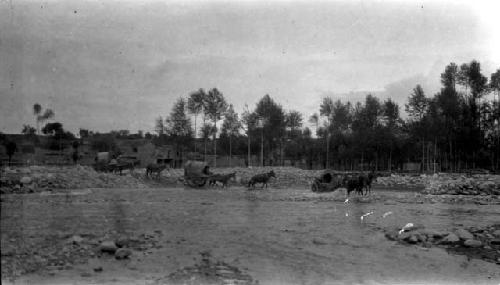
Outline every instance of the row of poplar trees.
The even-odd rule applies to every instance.
[[[194,151],[205,155],[212,154],[239,155],[249,163],[250,155],[259,156],[262,146],[266,165],[282,165],[287,161],[305,168],[318,168],[391,170],[402,169],[405,162],[417,163],[421,171],[460,171],[464,169],[481,168],[496,170],[500,169],[500,110],[499,106],[500,86],[500,68],[488,78],[482,74],[480,63],[474,60],[459,66],[450,62],[441,75],[442,89],[431,97],[427,96],[420,85],[409,91],[409,96],[404,108],[408,118],[402,119],[400,106],[391,99],[381,100],[369,93],[363,102],[344,102],[327,97],[323,98],[318,112],[306,118],[313,128],[304,127],[304,116],[296,110],[286,110],[268,95],[263,96],[252,111],[246,106],[240,117],[218,89],[214,88],[207,91],[200,89],[192,93],[186,98],[178,98],[167,118],[157,117],[155,129],[159,138],[174,144],[184,151]]]

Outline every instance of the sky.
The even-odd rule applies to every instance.
[[[402,113],[407,98],[416,84],[421,84],[429,98],[440,89],[439,75],[450,61],[460,64],[476,59],[481,62],[484,74],[488,76],[500,67],[500,33],[493,28],[500,26],[496,13],[500,6],[493,1],[205,1],[118,1],[108,0],[74,1],[48,1],[0,0],[0,132],[19,133],[24,124],[34,125],[33,104],[38,103],[55,111],[55,120],[63,123],[65,129],[75,132],[82,128],[103,132],[120,129],[153,132],[155,118],[168,115],[175,101],[200,88],[207,90],[215,87],[221,91],[237,112],[242,112],[246,103],[252,109],[261,97],[268,94],[287,110],[297,110],[303,113],[307,125],[307,118],[318,110],[322,98],[326,96],[351,102],[362,101],[369,92],[383,99],[390,98],[399,103]]]

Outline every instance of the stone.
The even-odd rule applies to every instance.
[[[125,247],[130,247],[130,246],[134,241],[135,240],[127,237],[122,236],[118,238],[115,241],[116,246],[120,248]]]
[[[496,237],[500,238],[500,230],[496,230],[492,233],[494,237]]]
[[[412,234],[407,240],[409,243],[414,244],[418,243],[419,241],[419,239],[418,234]]]
[[[412,235],[411,233],[407,232],[402,232],[400,235],[398,232],[398,236],[397,236],[399,240],[409,241],[409,240]]]
[[[466,246],[469,247],[473,247],[475,248],[480,247],[482,246],[482,242],[478,240],[470,239],[469,239],[464,242],[465,247]]]
[[[312,242],[313,242],[313,244],[319,245],[323,245],[327,244],[327,242],[323,240],[316,238],[314,238]]]
[[[98,267],[97,267],[93,269],[95,273],[96,272],[102,272],[103,270],[104,269],[100,266]]]
[[[462,240],[465,240],[474,239],[474,236],[468,231],[464,229],[457,229],[459,230],[455,231],[456,235]]]
[[[69,243],[70,242],[74,244],[78,244],[82,243],[84,239],[80,236],[78,235],[74,235],[69,239]]]
[[[24,176],[20,179],[20,183],[24,184],[22,185],[27,185],[31,183],[32,182],[32,178],[28,176]]]
[[[442,239],[440,243],[443,244],[455,244],[459,242],[460,240],[460,238],[456,235],[454,233],[450,233]]]
[[[115,253],[117,251],[117,247],[114,241],[104,241],[100,244],[99,248],[101,252]]]
[[[129,257],[132,253],[132,251],[130,249],[126,248],[119,248],[115,253],[115,258],[118,259],[124,259],[129,258]]]
[[[490,244],[493,245],[500,245],[500,239],[494,239],[490,241]]]
[[[437,230],[433,230],[425,229],[427,230],[423,230],[422,233],[429,237],[436,238],[441,238],[449,234],[447,233],[449,232]]]

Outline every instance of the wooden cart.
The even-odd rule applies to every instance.
[[[213,175],[210,171],[208,164],[202,161],[187,161],[184,166],[184,177],[186,184],[192,187],[203,187],[207,182]]]
[[[315,178],[313,182],[312,181],[311,190],[314,192],[331,192],[336,190],[342,187],[342,183],[344,175],[341,173],[336,172],[331,170],[325,170],[325,172],[319,177]]]

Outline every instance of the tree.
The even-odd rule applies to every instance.
[[[496,144],[492,144],[496,150],[496,163],[495,168],[498,170],[500,167],[500,68],[495,73],[491,74],[490,83],[490,89],[496,94],[497,98],[496,102],[493,101],[491,123],[492,121],[493,139],[491,140],[495,141],[496,136]],[[496,121],[496,130],[493,129]]]
[[[245,109],[242,115],[242,119],[241,122],[244,127],[247,137],[248,142],[247,143],[247,166],[250,166],[251,162],[251,137],[250,135],[252,130],[255,129],[256,119],[256,114],[249,111],[248,106],[249,105],[245,104]]]
[[[174,143],[178,152],[181,154],[185,151],[192,141],[192,135],[191,122],[189,118],[186,113],[186,102],[183,98],[179,98],[175,103],[172,108],[170,115],[166,119],[166,133]],[[182,156],[180,159],[182,160]]]
[[[458,66],[454,63],[450,63],[445,69],[444,73],[441,74],[441,82],[443,86],[452,88],[454,91],[456,88],[456,84],[458,80],[459,76]]]
[[[36,134],[37,130],[33,127],[29,125],[25,125],[27,124],[23,125],[23,128],[21,133],[30,136],[28,135],[32,135]]]
[[[58,122],[53,122],[55,123],[49,123],[45,125],[42,129],[42,133],[54,136],[62,133],[63,131],[63,126],[62,124]]]
[[[43,123],[44,122],[53,118],[54,118],[55,114],[51,109],[46,109],[44,113],[42,115],[38,116],[38,121]]]
[[[48,142],[48,148],[55,150],[61,150],[65,148],[68,144],[66,143],[70,140],[74,140],[75,136],[70,132],[63,129],[63,125],[57,121],[53,123],[47,123],[42,129],[42,133],[50,136]]]
[[[262,141],[265,141],[267,145],[269,150],[269,154],[278,147],[278,142],[281,142],[281,138],[284,136],[285,130],[285,115],[282,107],[278,104],[267,94],[259,100],[257,104],[253,115],[257,123],[258,119],[263,123],[259,133],[254,133],[253,136],[261,136]],[[254,129],[255,132],[259,130]],[[262,153],[264,148],[262,146]],[[263,142],[260,144],[263,145]]]
[[[310,116],[308,121],[310,122],[308,123],[314,124],[316,132],[316,135],[319,127],[319,115],[316,113],[315,113]]]
[[[73,141],[72,145],[73,149],[72,158],[74,163],[76,164],[78,160],[79,156],[79,152],[78,151],[79,145],[80,145],[78,141],[74,140],[76,141]]]
[[[413,92],[408,99],[408,103],[406,104],[405,105],[405,110],[408,114],[413,120],[420,121],[423,117],[427,110],[428,105],[428,101],[421,86],[420,85],[416,85],[416,86],[413,90]]]
[[[423,125],[423,118],[427,111],[429,103],[421,86],[417,85],[413,90],[413,92],[408,99],[408,103],[405,106],[405,110],[409,115],[410,119],[410,123],[414,125],[415,127],[411,129],[415,130],[417,137],[421,137],[422,151],[422,168],[424,161],[425,153],[424,149],[425,139],[424,135],[425,131]],[[444,84],[451,84],[455,82],[451,75],[445,75],[441,75],[443,85]],[[453,68],[447,69],[453,74]]]
[[[285,114],[285,125],[287,129],[287,136],[291,143],[284,144],[289,152],[294,158],[293,163],[297,160],[300,155],[300,141],[302,133],[300,128],[302,127],[303,121],[302,115],[299,111],[291,110]],[[284,146],[281,153],[282,155],[282,164],[284,163],[283,159],[283,155],[285,147]]]
[[[299,131],[302,126],[303,122],[302,114],[298,111],[294,110],[290,110],[286,115],[285,119],[286,127],[290,128],[290,133],[291,137],[295,137],[297,135],[296,132]]]
[[[88,129],[84,129],[80,128],[79,131],[80,138],[88,138],[90,135],[90,133]]]
[[[44,111],[42,115],[42,107],[39,103],[35,103],[33,106],[33,112],[35,116],[36,120],[37,128],[38,133],[39,131],[39,123],[42,123],[48,120],[53,118],[55,115],[55,113],[50,109],[46,109],[45,112]]]
[[[393,163],[392,159],[393,149],[397,143],[397,139],[399,134],[399,129],[401,121],[399,110],[399,106],[393,101],[389,98],[384,102],[383,109],[383,114],[385,123],[385,127],[387,131],[386,135],[386,139],[389,145],[389,154],[388,163],[389,171],[393,170],[392,169],[392,163]]]
[[[325,97],[322,102],[320,106],[320,116],[326,117],[327,119],[327,124],[325,128],[326,146],[326,160],[325,168],[328,168],[330,165],[329,159],[330,141],[330,129],[332,124],[333,116],[333,101],[330,97]]]
[[[8,161],[10,167],[11,164],[11,160],[13,155],[17,150],[17,146],[15,142],[9,141],[8,143],[7,141],[5,145],[6,149],[6,153],[8,157]]]
[[[188,111],[195,116],[195,131],[194,129],[195,134],[195,138],[196,140],[197,128],[197,115],[203,111],[206,94],[204,90],[200,88],[199,90],[192,93],[190,95],[188,99]],[[195,153],[196,151],[196,142],[195,144]]]
[[[40,130],[39,129],[39,119],[38,119],[41,114],[42,108],[40,104],[39,103],[35,103],[33,107],[33,112],[35,116],[36,126],[37,133],[39,134]]]
[[[222,93],[218,89],[214,88],[208,91],[208,93],[205,97],[204,107],[204,111],[213,122],[214,129],[213,136],[213,144],[214,154],[215,158],[217,153],[216,149],[217,147],[216,135],[217,131],[217,123],[225,113],[228,107],[225,99]],[[214,158],[214,167],[216,167],[216,160]]]
[[[160,115],[159,117],[155,119],[155,132],[159,135],[157,136],[162,136],[165,132],[165,127],[163,118]]]
[[[215,133],[215,129],[213,125],[206,123],[205,123],[200,130],[201,135],[204,140],[204,159],[206,162],[207,146],[207,140]]]
[[[169,117],[166,118],[166,131],[169,136],[181,137],[185,137],[190,138],[192,135],[191,123],[190,120],[186,114],[185,109],[186,111],[186,103],[183,98],[179,98],[175,103],[173,107]]]
[[[228,109],[227,109],[222,127],[222,133],[228,134],[229,138],[229,147],[230,165],[228,166],[231,166],[232,161],[232,137],[239,134],[239,130],[240,130],[242,126],[237,113],[235,112],[232,104],[230,104]]]

